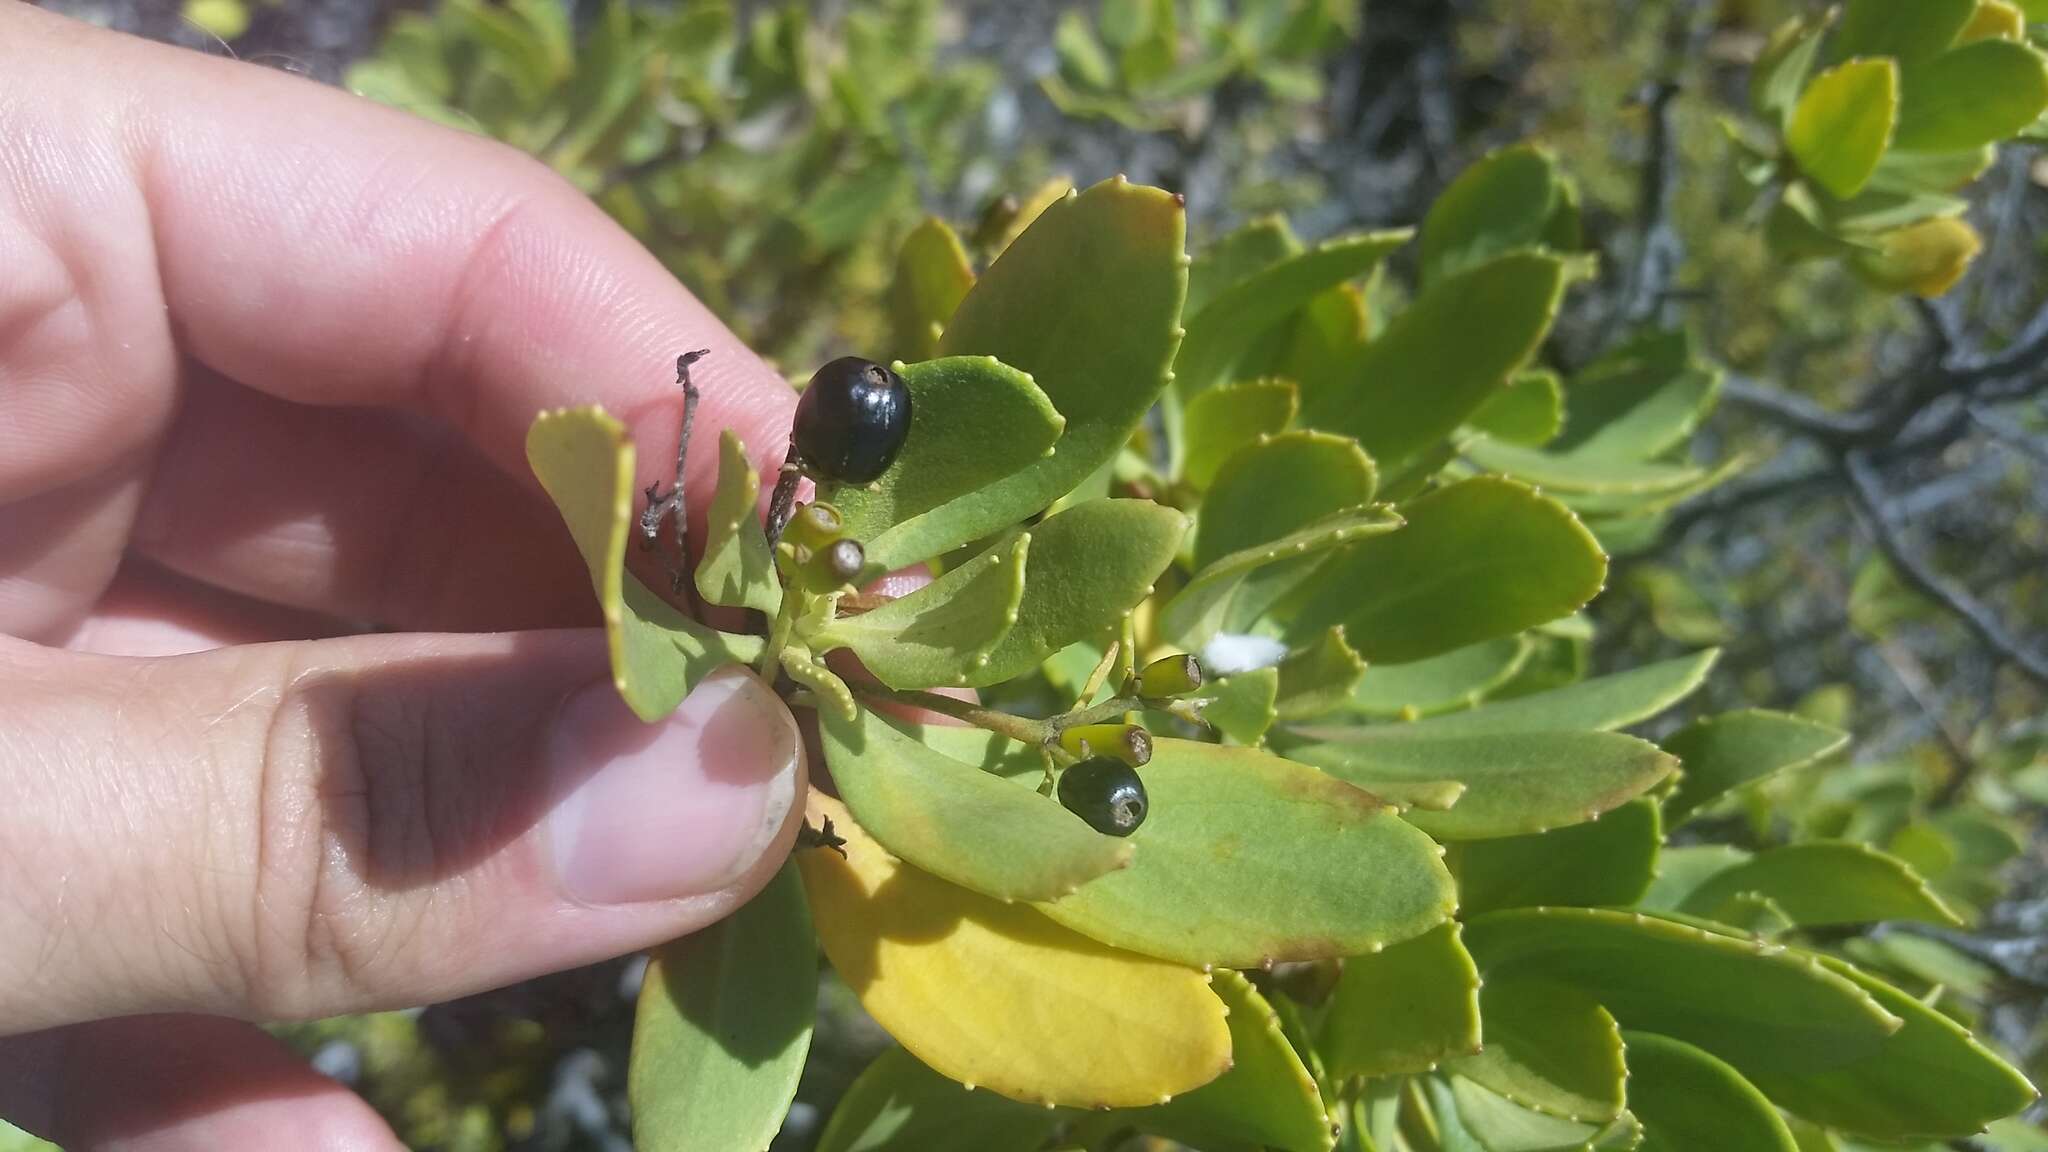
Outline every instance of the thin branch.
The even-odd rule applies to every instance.
[[[2048,657],[2027,647],[2007,630],[1991,608],[1967,590],[1950,583],[1922,556],[1913,551],[1884,511],[1885,493],[1868,459],[1858,452],[1848,452],[1841,459],[1856,510],[1874,542],[1903,582],[1961,618],[1982,642],[2038,682],[2048,686]]]

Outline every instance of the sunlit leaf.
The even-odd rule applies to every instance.
[[[1369,715],[1420,715],[1476,705],[1487,692],[1507,682],[1521,668],[1531,652],[1532,644],[1522,636],[1510,636],[1470,645],[1440,655],[1406,663],[1369,665],[1350,696],[1349,707]]]
[[[1189,284],[1185,310],[1188,316],[1196,315],[1220,294],[1255,274],[1300,252],[1303,248],[1283,216],[1276,215],[1259,217],[1220,237],[1193,256],[1189,271]]]
[[[956,310],[940,342],[943,355],[987,354],[1031,376],[1066,421],[1066,431],[1053,452],[978,493],[973,515],[960,514],[940,551],[1006,528],[1043,509],[1115,457],[1166,384],[1180,335],[1179,321],[1187,276],[1183,253],[1186,216],[1178,197],[1157,189],[1134,186],[1117,178],[1052,204],[988,268]]]
[[[1524,144],[1493,152],[1467,168],[1433,201],[1421,232],[1421,266],[1425,285],[1516,249],[1538,246],[1543,240],[1562,189],[1553,158],[1540,147]]]
[[[1318,1044],[1332,1075],[1340,1079],[1419,1073],[1430,1070],[1446,1058],[1479,1051],[1481,1039],[1479,974],[1462,944],[1459,926],[1454,920],[1414,938],[1373,953],[1348,957],[1322,1020]]]
[[[1736,1066],[1774,1098],[1783,1099],[1758,1077],[1766,1071],[1809,1072],[1844,1066],[1878,1053],[1900,1020],[1855,982],[1815,963],[1812,956],[1637,913],[1597,909],[1510,909],[1469,919],[1465,940],[1484,978],[1542,979],[1569,984],[1598,1000],[1625,1028],[1659,1032],[1697,1045]]]
[[[757,896],[719,922],[656,950],[646,972],[637,1005],[629,1075],[635,1145],[651,1152],[691,1152],[707,1148],[765,1148],[781,1127],[809,1052],[816,999],[817,946],[803,888],[793,865],[785,865]]]
[[[1907,63],[1917,63],[1945,51],[1968,22],[1975,6],[1975,0],[1848,0],[1832,49],[1843,56],[1890,56]]]
[[[1750,853],[1732,846],[1716,844],[1698,844],[1664,848],[1659,854],[1655,878],[1637,903],[1645,911],[1676,912],[1694,890],[1714,874],[1750,859]]]
[[[1776,123],[1788,118],[1809,73],[1827,25],[1825,19],[1794,17],[1787,20],[1775,30],[1750,70],[1749,97],[1752,109],[1759,115]]]
[[[1375,798],[1301,765],[1252,749],[1155,738],[1152,760],[1138,771],[1149,794],[1149,815],[1131,838],[1138,855],[1129,867],[1085,884],[1075,894],[1043,907],[1051,918],[1107,943],[1190,964],[1249,968],[1266,962],[1354,955],[1418,935],[1446,919],[1454,903],[1453,889],[1436,845]]]
[[[1330,1120],[1312,1077],[1283,1034],[1276,1012],[1242,974],[1219,968],[1212,987],[1228,1009],[1232,1052],[1232,1068],[1212,1083],[1164,1104],[1126,1114],[1131,1125],[1203,1149],[1272,1149],[1287,1152],[1329,1152],[1333,1143]]]
[[[851,720],[856,713],[856,704],[849,687],[839,676],[800,644],[791,644],[781,651],[779,660],[785,674],[812,693],[820,710],[845,720]]]
[[[931,583],[869,611],[833,620],[811,639],[820,649],[850,648],[875,677],[891,687],[907,690],[963,683],[1016,624],[1024,594],[1032,534],[1023,533],[950,570]]]
[[[1594,539],[1568,510],[1516,481],[1485,477],[1452,484],[1400,506],[1405,527],[1351,544],[1316,573],[1289,621],[1292,634],[1303,637],[1335,624],[1344,624],[1347,640],[1369,661],[1395,663],[1419,659],[1505,635],[1572,613],[1602,589],[1607,561]]]
[[[1299,719],[1324,715],[1346,705],[1367,670],[1366,664],[1345,641],[1341,627],[1334,627],[1308,647],[1291,654],[1278,667],[1276,707],[1280,719]]]
[[[1183,475],[1196,489],[1207,489],[1227,460],[1263,436],[1279,433],[1291,423],[1299,406],[1296,386],[1284,380],[1260,379],[1219,386],[1197,395],[1188,405],[1183,418],[1182,434],[1186,445]]]
[[[1195,567],[1203,569],[1234,553],[1276,541],[1340,511],[1370,503],[1378,480],[1371,460],[1348,438],[1304,430],[1264,437],[1238,451],[1222,466],[1203,501],[1195,547]]]
[[[1654,875],[1662,833],[1657,804],[1645,797],[1613,809],[1596,820],[1535,835],[1468,842],[1451,846],[1450,864],[1459,881],[1462,913],[1472,915],[1499,908],[1547,905],[1622,906],[1633,904],[1644,895]]]
[[[1446,1060],[1446,1070],[1469,1079],[1523,1107],[1569,1118],[1603,1121],[1619,1116],[1624,1106],[1626,1072],[1621,1033],[1612,1016],[1590,996],[1570,986],[1540,981],[1508,978],[1487,980],[1478,996],[1484,1028],[1484,1048]]]
[[[1835,197],[1844,199],[1858,194],[1869,180],[1889,142],[1898,112],[1898,65],[1889,58],[1853,59],[1815,77],[1799,98],[1786,130],[1786,145],[1804,173]]]
[[[1643,1127],[1643,1148],[1652,1152],[1799,1152],[1792,1135],[1770,1101],[1735,1069],[1702,1049],[1670,1037],[1632,1030],[1624,1034],[1630,1077],[1629,1106]]]
[[[1000,900],[1048,900],[1067,894],[1082,883],[1127,864],[1134,854],[1131,843],[1099,834],[1052,799],[1012,785],[978,767],[946,757],[867,709],[851,722],[823,716],[820,731],[827,763],[841,797],[869,835],[894,855],[938,877]]]
[[[2048,58],[2028,46],[1994,38],[1959,47],[1909,69],[1904,78],[1904,92],[1893,141],[1896,148],[1924,152],[1958,152],[1994,143],[2021,131],[2048,109]],[[1974,6],[1967,0],[1960,0],[1966,9]]]
[[[1218,678],[1210,682],[1202,689],[1201,698],[1208,701],[1203,710],[1203,720],[1228,742],[1244,745],[1257,745],[1278,718],[1276,703],[1279,689],[1279,671],[1275,668],[1262,668]]]
[[[899,253],[889,299],[894,357],[913,362],[936,357],[939,337],[948,319],[974,283],[974,272],[959,238],[943,220],[929,216],[908,234]]]
[[[961,356],[898,367],[911,394],[913,415],[903,449],[887,471],[869,485],[827,485],[821,494],[841,510],[848,535],[863,542],[870,572],[878,573],[925,560],[986,532],[985,488],[1042,459],[1060,437],[1064,420],[1031,377],[988,357]]]
[[[635,492],[634,451],[621,422],[595,407],[543,412],[526,437],[528,462],[560,511],[589,569],[605,622],[615,684],[631,710],[649,723],[667,716],[706,674],[728,664],[750,662],[761,654],[759,638],[726,635],[689,619],[624,571],[624,556]]]
[[[1845,746],[1847,734],[1835,728],[1788,714],[1753,709],[1718,714],[1700,719],[1663,740],[1664,749],[1680,759],[1683,773],[1673,794],[1665,800],[1665,816],[1674,826],[1724,793],[1782,771],[1808,764]]]
[[[1162,609],[1158,624],[1162,635],[1188,648],[1198,648],[1223,627],[1249,577],[1271,566],[1309,558],[1376,535],[1394,532],[1404,521],[1385,506],[1371,506],[1338,513],[1281,538],[1224,557],[1206,566]]]
[[[1617,729],[1653,717],[1686,698],[1702,683],[1719,656],[1718,649],[1706,650],[1543,692],[1485,704],[1475,709],[1432,717],[1418,723],[1414,730],[1441,733],[1502,733]]]
[[[1473,1152],[1580,1152],[1591,1149],[1601,1127],[1522,1107],[1474,1081],[1456,1075],[1443,1079],[1432,1078],[1430,1084],[1440,1123],[1451,1114]]]
[[[1899,860],[1861,843],[1810,841],[1773,848],[1706,878],[1685,899],[1677,910],[1720,920],[1717,910],[1735,897],[1752,894],[1770,899],[1797,925],[1812,926],[1865,923],[1883,920],[1917,920],[1957,927],[1961,922],[1927,886],[1925,881]]]
[[[919,1060],[952,1079],[1023,1101],[1089,1107],[1127,1107],[1156,1103],[1209,1082],[1229,1067],[1229,1033],[1222,1006],[1199,971],[1117,950],[1057,925],[1029,904],[1007,904],[953,885],[893,859],[862,831],[839,802],[812,792],[811,819],[829,818],[846,841],[844,857],[826,848],[799,850],[797,856],[826,956],[866,1010]]]
[[[1499,440],[1529,446],[1541,445],[1556,437],[1563,427],[1564,401],[1562,383],[1555,374],[1546,370],[1518,372],[1504,388],[1489,399],[1467,421],[1473,428]]]
[[[1927,298],[1940,297],[1958,283],[1982,248],[1982,237],[1964,219],[1933,219],[1880,235],[1878,251],[1857,251],[1852,266],[1866,280],[1887,291],[1908,292]]]
[[[1617,733],[1581,732],[1442,733],[1414,724],[1364,728],[1344,741],[1289,747],[1286,755],[1371,791],[1396,793],[1418,784],[1456,783],[1465,788],[1448,811],[1411,810],[1405,818],[1438,838],[1456,840],[1523,835],[1588,821],[1644,792],[1673,771],[1677,762],[1650,743]]]
[[[696,569],[695,581],[699,594],[709,603],[729,607],[751,608],[772,616],[780,605],[782,592],[759,513],[759,478],[747,457],[744,445],[730,429],[721,433],[719,482],[707,517],[705,552]]]

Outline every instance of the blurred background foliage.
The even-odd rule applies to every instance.
[[[2048,162],[2031,143],[2010,144],[1964,196],[1983,249],[1956,289],[1925,302],[1875,290],[1841,260],[1788,263],[1771,252],[1728,120],[1744,114],[1751,68],[1782,21],[1822,8],[1793,0],[1093,0],[1065,3],[1006,0],[431,0],[64,0],[53,7],[142,34],[297,72],[530,151],[589,193],[756,347],[795,378],[834,354],[886,349],[897,251],[927,215],[956,223],[977,264],[999,250],[1049,198],[1117,172],[1186,193],[1193,249],[1275,212],[1304,240],[1417,221],[1456,174],[1496,148],[1538,141],[1568,173],[1601,276],[1575,285],[1545,358],[1567,379],[1626,322],[1661,321],[1727,374],[1720,402],[1687,449],[1700,463],[1747,458],[1748,473],[1682,506],[1618,560],[1590,630],[1547,654],[1567,676],[1634,666],[1716,644],[1726,652],[1694,708],[1782,707],[1855,732],[1854,757],[1830,756],[1742,795],[1685,834],[1759,847],[1814,836],[1861,838],[1907,858],[1955,905],[1979,913],[1969,932],[1857,939],[1855,956],[1949,997],[2041,1077],[2040,1005],[2048,980],[2048,875],[2028,828],[2048,792],[2048,450],[2042,269]],[[451,1005],[284,1029],[326,1070],[357,1085],[416,1147],[439,1149],[624,1149],[623,1057],[638,966],[620,961]],[[779,1149],[809,1148],[832,1101],[886,1039],[828,982],[811,1066]],[[2017,350],[2025,355],[1988,383],[1943,368]]]

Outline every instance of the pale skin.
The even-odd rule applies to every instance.
[[[673,364],[682,349],[710,350],[691,370],[701,394],[687,487],[698,516],[712,488],[719,429],[739,432],[765,474],[780,464],[794,399],[789,389],[604,213],[542,166],[509,150],[274,71],[144,43],[8,3],[0,12],[0,1115],[71,1148],[397,1148],[391,1130],[346,1088],[313,1074],[251,1023],[431,1002],[650,946],[711,923],[759,890],[796,836],[805,765],[782,705],[743,683],[730,696],[758,712],[740,772],[705,750],[703,859],[563,864],[547,760],[563,701],[606,677],[587,576],[523,459],[526,427],[543,408],[598,402],[629,423],[646,484],[670,471],[681,404]]]

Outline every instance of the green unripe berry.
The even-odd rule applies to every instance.
[[[1146,665],[1139,673],[1137,695],[1149,699],[1169,698],[1187,694],[1200,688],[1204,679],[1199,661],[1191,654],[1182,654],[1156,660]]]
[[[1104,756],[1083,761],[1064,770],[1058,779],[1057,792],[1061,804],[1102,834],[1123,837],[1135,832],[1146,818],[1148,803],[1144,785],[1133,767],[1119,760]]]
[[[844,517],[834,505],[824,502],[812,502],[798,509],[785,528],[782,539],[802,549],[818,553],[845,534]]]
[[[849,585],[859,576],[865,565],[864,549],[858,541],[848,538],[835,540],[812,554],[803,569],[806,585],[814,592],[828,592]]]
[[[1072,727],[1060,732],[1059,745],[1070,755],[1083,759],[1104,756],[1114,758],[1134,767],[1148,763],[1152,753],[1152,742],[1149,732],[1140,724],[1106,723]]]

